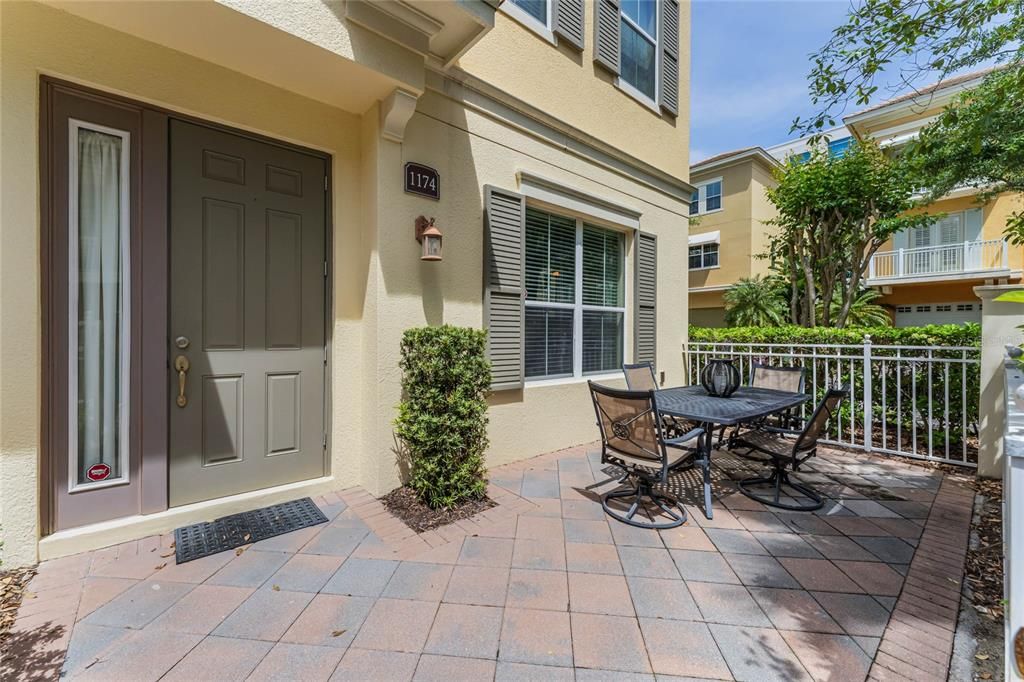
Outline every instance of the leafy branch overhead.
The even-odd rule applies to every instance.
[[[891,88],[891,94],[989,63],[1020,63],[1024,57],[1024,0],[864,0],[852,7],[845,23],[834,30],[830,39],[812,58],[809,91],[818,111],[807,120],[796,118],[793,129],[811,133],[836,125],[836,121],[852,105],[856,107],[867,105],[878,95],[883,82]]]

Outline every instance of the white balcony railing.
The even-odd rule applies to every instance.
[[[936,246],[915,248],[876,253],[869,263],[868,280],[882,280],[920,278],[930,278],[938,276],[995,270],[1008,270],[1008,249],[1005,240],[981,240]]]

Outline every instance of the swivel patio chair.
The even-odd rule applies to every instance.
[[[602,495],[602,507],[607,514],[619,521],[636,527],[656,529],[676,527],[686,522],[686,512],[678,501],[653,489],[657,484],[667,484],[670,473],[691,464],[690,460],[696,451],[684,446],[704,433],[700,427],[675,438],[666,438],[663,415],[658,411],[654,390],[641,391],[619,390],[588,382],[594,405],[602,442],[601,463],[616,465],[625,472],[622,482],[632,481],[632,485]],[[612,507],[610,501],[619,502],[627,510],[621,511]],[[668,515],[669,521],[657,522],[655,515]],[[636,516],[642,510],[650,522],[641,521]]]
[[[790,392],[803,393],[805,384],[805,370],[800,367],[793,367],[771,366],[753,362],[751,369],[749,386]],[[787,410],[783,413],[769,418],[764,418],[753,423],[742,423],[734,426],[729,437],[730,443],[743,429],[759,427],[769,423],[772,418],[776,419],[778,427],[790,429],[796,428],[799,423],[799,418],[795,416],[791,410]],[[722,426],[719,432],[718,447],[720,448],[725,436],[726,427]]]
[[[623,364],[623,370],[628,390],[633,391],[658,391],[658,385],[653,364],[649,362],[643,362],[634,364]],[[697,423],[679,419],[666,415],[662,416],[668,437],[679,436],[701,426]]]
[[[823,499],[819,493],[810,487],[791,478],[789,469],[796,473],[800,465],[816,455],[817,446],[830,418],[835,414],[843,398],[849,394],[849,386],[830,390],[815,410],[802,431],[764,425],[741,433],[730,440],[730,448],[746,448],[748,452],[757,452],[768,456],[772,466],[771,475],[746,478],[737,483],[741,492],[750,498],[769,506],[794,511],[813,511],[823,507]],[[769,495],[756,491],[761,486],[767,486]],[[793,502],[783,501],[783,496],[790,498]],[[798,494],[788,494],[787,489]]]

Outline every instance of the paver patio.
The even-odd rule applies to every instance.
[[[330,522],[176,567],[169,534],[41,564],[14,629],[11,654],[0,668],[4,679],[113,679],[516,680],[700,678],[754,680],[946,679],[956,618],[973,493],[957,476],[877,456],[825,450],[806,467],[808,477],[830,500],[817,514],[774,511],[739,494],[733,481],[757,466],[724,453],[716,454],[714,519],[689,504],[687,525],[662,532],[632,528],[607,518],[587,485],[606,478],[594,446],[560,451],[491,471],[490,493],[498,506],[466,521],[417,536],[364,491],[354,489],[316,499]],[[695,473],[683,472],[669,486],[691,504],[700,500]]]

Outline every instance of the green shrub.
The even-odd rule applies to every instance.
[[[940,346],[965,346],[980,347],[981,330],[979,323],[962,324],[934,325],[918,327],[884,327],[808,328],[800,326],[708,328],[690,326],[688,339],[693,342],[775,343],[788,344],[861,344],[866,334],[870,334],[873,345]]]
[[[401,360],[403,397],[396,422],[396,433],[407,449],[411,471],[409,483],[422,502],[433,508],[450,508],[469,500],[482,498],[487,490],[484,475],[484,454],[488,444],[486,395],[491,382],[490,366],[486,356],[486,331],[445,325],[410,329],[404,333],[401,345]]]

